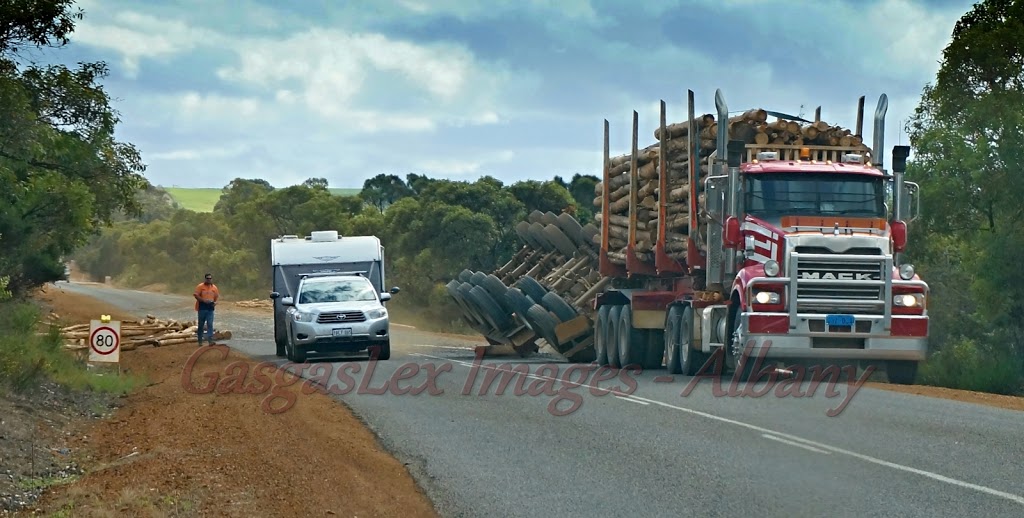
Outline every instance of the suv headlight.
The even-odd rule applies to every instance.
[[[779,264],[774,260],[768,260],[763,264],[765,274],[769,277],[775,277],[779,275],[780,269]]]
[[[315,318],[315,314],[298,311],[293,312],[293,320],[296,322],[312,322]]]
[[[899,273],[900,277],[904,280],[911,280],[915,274],[915,270],[912,264],[904,264],[899,267]]]
[[[383,318],[387,316],[387,310],[383,308],[376,309],[370,310],[366,312],[367,319],[378,319]]]

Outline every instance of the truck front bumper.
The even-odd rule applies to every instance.
[[[744,341],[749,355],[767,358],[825,358],[867,360],[901,360],[922,361],[926,359],[928,344],[928,316],[891,316],[889,330],[885,329],[885,317],[877,315],[855,315],[856,322],[853,328],[832,329],[825,322],[825,314],[797,314],[795,329],[790,327],[790,313],[757,313],[740,314],[745,332]]]

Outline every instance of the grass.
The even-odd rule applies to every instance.
[[[178,203],[184,208],[198,212],[211,212],[222,194],[221,188],[193,188],[171,187],[163,187],[172,197]],[[358,194],[361,190],[356,188],[330,188],[331,193],[338,196],[349,196]]]
[[[37,385],[40,380],[48,379],[73,390],[86,390],[105,393],[127,394],[145,380],[131,375],[112,375],[90,370],[85,362],[70,352],[63,349],[64,341],[57,326],[50,326],[46,332],[40,332],[40,310],[33,304],[8,300],[0,304],[0,382],[7,386],[0,387],[20,392]]]

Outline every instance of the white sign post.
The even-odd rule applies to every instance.
[[[121,321],[110,321],[107,317],[102,320],[90,320],[89,347],[90,347],[89,356],[89,362],[115,363],[119,363],[119,358],[121,334]]]

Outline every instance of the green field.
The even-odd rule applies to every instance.
[[[221,194],[221,188],[190,188],[167,187],[163,188],[184,208],[198,212],[211,212],[219,199]],[[351,188],[329,188],[332,194],[343,196],[357,195],[361,189]]]

